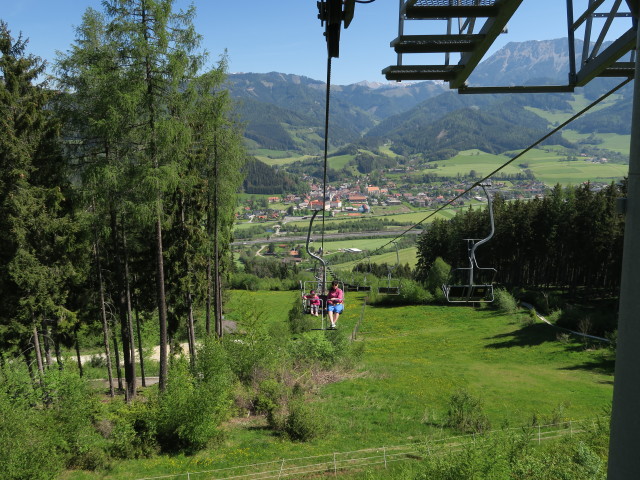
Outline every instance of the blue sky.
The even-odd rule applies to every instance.
[[[204,36],[203,45],[213,61],[227,48],[230,58],[229,72],[268,72],[273,71],[298,74],[320,80],[326,80],[326,46],[317,13],[316,0],[176,0],[176,6],[182,8],[194,2],[197,10],[196,29]],[[398,0],[377,0],[370,4],[357,4],[354,19],[350,27],[342,32],[340,45],[341,55],[332,62],[332,84],[347,84],[362,81],[386,81],[379,71],[396,62],[396,57],[388,43],[397,36],[398,12]],[[66,51],[74,40],[74,27],[80,24],[82,13],[90,6],[101,11],[101,0],[0,0],[0,19],[6,21],[15,38],[20,31],[30,40],[28,51],[50,62],[55,59],[56,51]],[[489,54],[511,41],[540,40],[566,37],[566,2],[562,0],[523,0],[522,5],[509,24],[509,32],[500,36]],[[587,4],[587,0],[573,0],[577,10]],[[407,55],[406,65],[412,63]],[[628,28],[627,22],[621,22],[624,27]]]

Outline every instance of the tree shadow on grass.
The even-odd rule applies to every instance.
[[[503,341],[499,341],[485,345],[485,348],[495,348],[493,349],[532,346],[538,346],[548,342],[556,341],[556,332],[546,325],[540,324],[533,324],[524,326],[518,330],[511,332],[497,335],[487,338],[487,340],[495,340],[504,339]]]
[[[574,371],[581,370],[585,370],[606,375],[613,375],[615,367],[615,361],[612,357],[601,355],[600,358],[590,360],[578,365],[562,368],[562,370]],[[613,384],[613,379],[608,381],[603,381],[600,383]]]

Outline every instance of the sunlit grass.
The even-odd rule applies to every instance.
[[[451,394],[462,388],[483,399],[486,413],[495,429],[504,425],[519,426],[529,423],[534,413],[543,420],[563,406],[565,419],[591,418],[609,405],[612,391],[612,363],[603,350],[587,350],[578,341],[558,342],[554,329],[541,323],[530,325],[523,321],[527,315],[503,315],[489,309],[453,306],[420,306],[387,308],[367,306],[358,339],[365,342],[365,353],[356,370],[317,391],[315,407],[318,415],[326,419],[330,428],[327,436],[308,443],[291,442],[273,435],[261,417],[238,419],[226,425],[224,440],[221,444],[192,456],[165,456],[142,460],[115,462],[111,471],[103,473],[67,472],[62,478],[66,480],[130,480],[147,477],[201,471],[272,460],[407,443],[439,434]],[[297,300],[297,292],[235,292],[231,293],[228,316],[263,313],[266,322],[284,323],[290,305]],[[340,330],[349,335],[362,312],[363,294],[346,293],[346,310],[340,321]]]

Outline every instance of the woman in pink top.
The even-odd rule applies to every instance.
[[[331,324],[331,328],[336,328],[338,319],[344,308],[343,300],[344,298],[344,294],[342,290],[338,287],[338,281],[333,281],[330,289],[327,295],[327,306],[328,314]]]

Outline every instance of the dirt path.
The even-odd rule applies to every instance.
[[[99,354],[87,355],[82,355],[80,356],[82,364],[88,363],[93,358],[100,358],[104,360],[105,356],[104,352]],[[150,357],[151,360],[160,361],[160,346],[155,346]],[[181,343],[180,347],[184,353],[188,355],[188,349],[189,351],[188,343]],[[137,348],[136,351],[135,360],[139,362],[139,356]],[[112,351],[112,353],[112,359],[114,356]],[[119,353],[122,355],[122,352]]]

